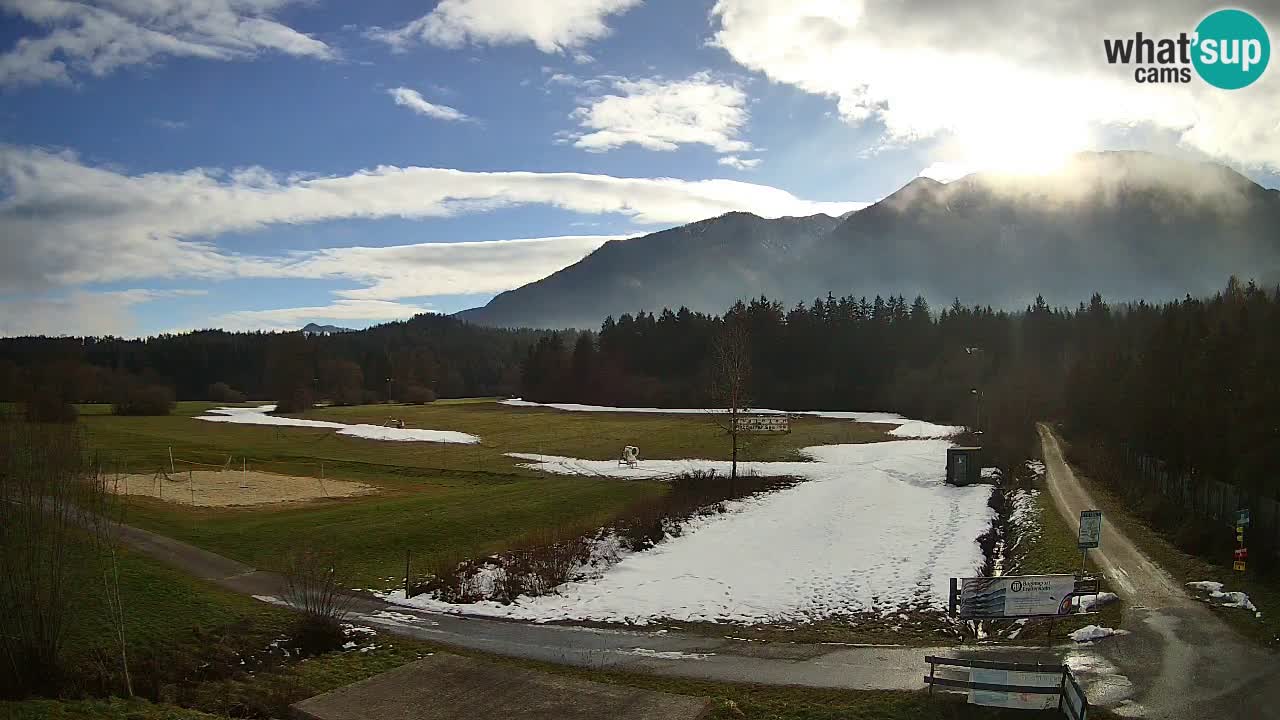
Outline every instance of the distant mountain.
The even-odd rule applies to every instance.
[[[637,238],[609,242],[579,262],[541,280],[497,296],[487,306],[459,313],[461,318],[484,325],[594,328],[606,315],[682,306],[719,313],[735,300],[764,294],[790,304],[827,294],[921,294],[936,306],[958,297],[963,302],[1018,309],[1041,292],[1050,303],[1074,303],[1096,291],[1113,300],[1170,298],[1211,293],[1232,274],[1269,283],[1280,281],[1280,193],[1263,188],[1228,168],[1142,153],[1114,152],[1079,154],[1054,174],[1030,178],[978,173],[948,184],[919,178],[873,206],[839,219],[823,216],[769,220],[745,213],[734,213]]]
[[[310,335],[326,335],[351,332],[355,332],[353,329],[329,325],[322,325],[312,322],[300,329],[302,333]]]
[[[543,279],[496,296],[487,306],[461,312],[458,317],[479,324],[509,327],[597,327],[606,315],[642,310],[657,311],[667,306],[720,311],[744,294],[790,295],[795,288],[789,277],[797,260],[810,256],[816,243],[840,223],[840,219],[824,215],[767,219],[743,212],[735,212],[637,238],[609,241],[582,260]]]

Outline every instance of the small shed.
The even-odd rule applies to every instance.
[[[980,447],[953,447],[947,449],[946,476],[946,483],[958,486],[965,486],[980,482],[981,465],[979,459]]]

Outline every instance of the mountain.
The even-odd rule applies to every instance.
[[[934,306],[960,301],[1018,309],[1042,293],[1050,303],[1073,303],[1096,291],[1113,300],[1166,299],[1214,292],[1232,274],[1269,283],[1280,281],[1280,192],[1263,188],[1228,168],[1133,151],[1078,154],[1056,171],[1039,177],[978,173],[947,184],[919,177],[875,205],[839,219],[823,216],[769,220],[746,213],[733,213],[633,239],[609,242],[579,262],[541,280],[496,296],[487,306],[462,312],[461,318],[484,325],[594,328],[606,315],[682,306],[718,313],[735,300],[763,294],[790,304],[833,293],[924,295]]]
[[[812,253],[813,245],[835,228],[841,220],[825,215],[765,219],[745,212],[735,212],[637,238],[610,241],[582,260],[543,279],[498,295],[484,307],[465,311],[458,317],[479,324],[510,327],[597,327],[606,315],[687,305],[691,308],[721,311],[744,293],[788,296],[794,289],[788,279],[791,265]]]
[[[301,333],[309,335],[326,335],[342,333],[355,332],[351,329],[330,325],[322,325],[312,322],[302,328]]]

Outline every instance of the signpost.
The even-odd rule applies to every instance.
[[[1246,570],[1247,551],[1244,540],[1245,527],[1249,526],[1251,522],[1251,518],[1250,509],[1238,509],[1235,514],[1236,538],[1238,546],[1233,554],[1233,570],[1243,572]]]
[[[1084,576],[1086,572],[1087,549],[1100,547],[1102,532],[1102,512],[1098,510],[1085,510],[1080,513],[1078,544],[1082,557],[1080,575]]]
[[[952,611],[958,611],[960,618],[1009,618],[1055,616],[1066,614],[1071,611],[1071,598],[1076,594],[1076,576],[1069,574],[1055,575],[1008,576],[959,579],[959,586],[952,599]]]
[[[789,416],[785,415],[744,415],[736,418],[737,425],[736,430],[741,433],[790,433]]]

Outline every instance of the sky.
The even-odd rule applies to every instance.
[[[767,217],[849,212],[883,198],[920,174],[946,181],[977,170],[1048,171],[1075,151],[1135,149],[1221,162],[1268,187],[1280,187],[1280,69],[1272,68],[1246,89],[1222,90],[1203,82],[1139,84],[1132,68],[1106,62],[1105,38],[1176,37],[1221,5],[1186,0],[1061,2],[912,0],[397,0],[0,0],[0,335],[143,335],[203,328],[291,330],[313,321],[356,328],[430,312],[456,312],[572,264],[602,244],[741,209]],[[1242,2],[1275,36],[1280,10],[1264,2]]]

